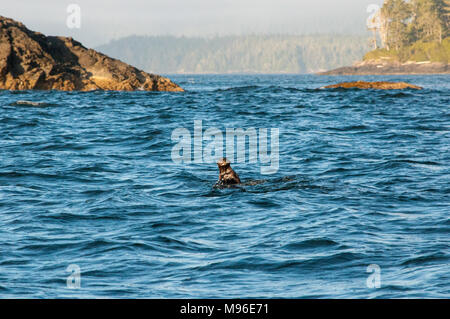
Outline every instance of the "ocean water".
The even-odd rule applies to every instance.
[[[185,93],[121,92],[0,92],[0,298],[218,298],[225,297],[340,298],[450,298],[450,219],[450,76],[330,77],[299,75],[179,75],[170,77],[186,89]],[[172,158],[174,129],[183,128],[194,134],[194,120],[202,120],[203,130],[214,127],[224,132],[228,128],[279,128],[279,168],[273,175],[261,175],[262,163],[233,163],[233,168],[247,184],[225,189],[212,188],[219,176],[215,163],[175,163]],[[370,80],[401,80],[424,86],[423,91],[318,90],[322,85],[363,78]]]

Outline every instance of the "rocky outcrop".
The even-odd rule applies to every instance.
[[[86,47],[71,38],[51,36],[46,36],[40,33],[28,30],[22,23],[0,16],[0,89],[17,90],[27,90],[31,89],[46,90],[63,90],[67,91],[78,90],[82,91],[97,90],[121,90],[130,91],[135,90],[158,91],[183,91],[183,89],[168,79],[159,75],[149,74],[127,64]]]
[[[421,62],[416,62],[412,61],[404,63],[396,62],[389,59],[384,60],[380,59],[378,60],[370,60],[356,63],[352,66],[348,66],[329,71],[317,73],[320,75],[401,75],[424,74],[450,74],[450,65],[443,63],[425,61]]]
[[[406,89],[417,89],[419,90],[423,88],[421,87],[404,82],[371,82],[358,81],[354,82],[346,82],[333,85],[322,87],[325,89],[346,88],[345,89],[355,88],[362,89],[379,89],[383,90]]]

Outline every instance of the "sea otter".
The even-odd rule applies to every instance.
[[[217,164],[219,169],[219,177],[218,184],[223,185],[231,185],[240,184],[241,182],[239,177],[235,171],[231,168],[230,163],[231,162],[228,162],[226,158],[222,158]]]

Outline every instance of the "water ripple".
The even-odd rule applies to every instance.
[[[446,298],[450,296],[448,270],[450,183],[450,125],[448,76],[391,76],[392,80],[412,82],[425,88],[421,91],[323,90],[317,88],[349,78],[294,75],[191,75],[172,77],[187,90],[182,94],[146,92],[57,92],[35,91],[0,92],[0,242],[0,296],[5,297],[63,298],[84,297],[127,297],[148,298],[217,297],[403,298],[407,297]],[[193,134],[194,120],[202,120],[203,128],[280,128],[280,166],[276,175],[261,175],[260,163],[237,163],[233,165],[244,183],[232,188],[213,188],[218,176],[216,165],[207,163],[176,164],[171,160],[172,130],[184,127]],[[67,267],[72,264],[81,267],[82,290],[71,290],[66,287]],[[380,265],[382,277],[380,290],[366,288],[367,265]]]

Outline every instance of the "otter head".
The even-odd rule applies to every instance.
[[[218,167],[220,172],[225,172],[230,166],[230,162],[228,162],[226,158],[222,158],[221,160],[217,162]]]

